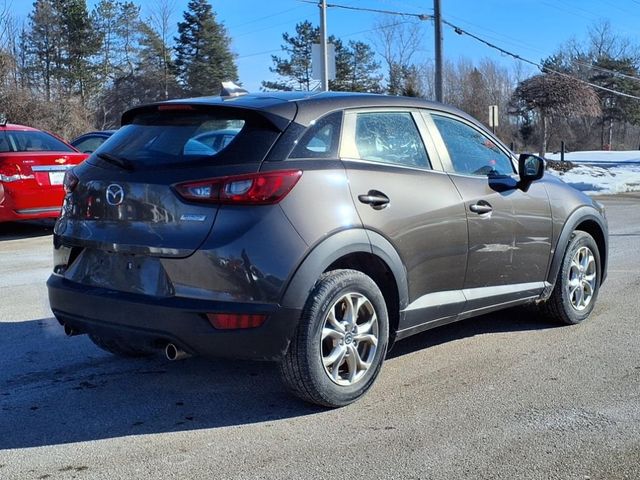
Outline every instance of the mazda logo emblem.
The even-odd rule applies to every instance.
[[[106,190],[106,200],[109,205],[117,206],[123,203],[124,197],[124,189],[120,185],[114,184],[110,184]]]

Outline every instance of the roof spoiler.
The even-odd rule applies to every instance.
[[[221,98],[232,98],[247,95],[249,92],[231,81],[225,82],[224,81],[220,83],[222,86],[220,94]]]

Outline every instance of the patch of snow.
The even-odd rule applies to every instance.
[[[575,188],[589,195],[604,195],[640,191],[640,151],[578,151],[565,154],[565,160],[572,162],[576,166],[568,172],[557,171],[550,168],[546,172],[558,177]],[[546,158],[550,160],[560,160],[560,153],[555,154],[547,154]]]
[[[565,160],[575,163],[588,163],[607,164],[612,163],[616,164],[621,163],[640,163],[640,150],[634,151],[581,151],[569,152],[565,154]],[[551,160],[560,160],[560,153],[548,154],[544,157]]]
[[[596,166],[580,165],[567,172],[560,172],[549,168],[546,172],[557,176],[565,182],[589,195],[604,195],[640,191],[640,165],[619,166],[605,167]]]

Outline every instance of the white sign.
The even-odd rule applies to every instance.
[[[492,127],[496,127],[499,125],[498,116],[498,106],[496,105],[490,105],[489,108],[489,126]]]
[[[312,78],[318,80],[322,80],[322,52],[320,44],[312,44]],[[331,80],[335,80],[336,75],[335,70],[335,46],[331,43],[327,43],[327,57],[328,79]]]

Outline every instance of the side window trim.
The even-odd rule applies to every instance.
[[[415,108],[393,107],[375,107],[373,108],[364,108],[345,110],[343,120],[343,126],[340,141],[339,157],[342,159],[379,165],[384,165],[399,168],[405,168],[423,171],[438,171],[442,168],[439,159],[434,160],[431,156],[435,151],[433,147],[432,140],[420,114],[420,110]],[[427,168],[399,164],[378,162],[361,158],[356,143],[356,129],[357,115],[363,113],[409,113],[414,121],[418,134],[424,146],[428,164]]]
[[[512,175],[516,175],[517,169],[516,161],[512,153],[504,148],[501,142],[497,139],[483,131],[479,129],[471,123],[460,117],[451,114],[447,112],[433,111],[425,111],[422,112],[423,118],[428,127],[429,131],[432,132],[432,136],[433,142],[444,171],[449,174],[477,178],[487,178],[481,176],[458,172],[455,171],[448,150],[439,130],[434,121],[431,115],[437,115],[455,120],[460,122],[476,131],[481,135],[486,136],[492,140],[497,140],[493,143],[510,159],[513,171]]]

